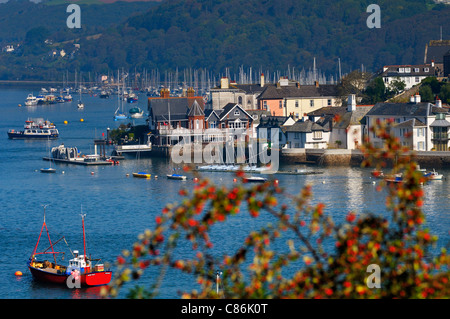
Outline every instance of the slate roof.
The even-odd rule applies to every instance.
[[[436,63],[443,63],[443,58],[446,53],[450,50],[450,40],[432,40],[426,45],[424,59],[424,63],[431,63],[432,59]]]
[[[256,125],[260,123],[261,119],[262,118],[270,116],[270,111],[264,110],[246,110],[248,114],[249,113],[252,116],[253,120],[253,125]],[[255,119],[254,115],[257,115],[257,118]]]
[[[340,115],[339,121],[333,123],[333,127],[338,129],[342,128],[346,128],[350,125],[360,125],[361,121],[368,111],[372,109],[373,105],[369,105],[365,106],[357,106],[355,110],[351,112],[347,111],[347,107],[324,107],[314,111],[307,113],[308,116],[319,116],[323,118],[329,118],[333,119],[336,115]]]
[[[295,86],[278,86],[274,84],[265,85],[265,89],[258,98],[260,99],[272,99],[295,98],[332,97],[338,95],[336,85],[319,85],[318,87],[314,85],[299,85],[299,87]]]
[[[188,115],[189,117],[198,116],[204,116],[205,114],[203,110],[197,102],[198,101],[194,101],[194,102],[190,108]]]
[[[397,128],[402,128],[419,127],[426,127],[426,124],[425,124],[421,121],[415,118],[408,120],[403,122],[394,124],[394,127]]]
[[[220,115],[220,120],[222,121],[225,116],[234,108],[237,107],[245,114],[250,118],[252,118],[251,115],[246,112],[239,104],[235,103],[227,103],[222,109]]]
[[[262,88],[260,84],[238,84],[231,82],[228,89],[222,89],[220,85],[213,88],[211,90],[215,91],[224,90],[237,90],[243,92],[247,94],[258,94],[265,90],[265,86],[263,86]]]
[[[314,122],[309,120],[303,121],[304,120],[300,120],[295,123],[294,124],[289,126],[283,127],[283,131],[286,133],[290,132],[295,133],[310,133],[314,131],[329,131],[329,129],[320,125],[320,124]]]
[[[429,113],[431,109],[431,104],[427,102],[413,103],[385,103],[381,102],[374,105],[371,110],[367,112],[367,116],[375,115],[378,116],[408,116],[415,117],[419,116],[424,117],[431,115]]]
[[[433,121],[430,125],[430,127],[450,127],[450,122],[446,120],[444,120],[440,119],[442,120],[437,120]]]
[[[182,97],[171,97],[167,98],[148,98],[148,107],[150,114],[154,121],[169,121],[169,109],[170,111],[170,121],[187,120],[187,116],[189,112],[191,106],[197,104],[202,110],[203,100],[201,97],[199,103],[199,98],[195,97],[194,98]]]
[[[289,118],[285,116],[267,116],[260,119],[260,124],[259,122],[258,128],[264,128],[279,127]]]
[[[432,67],[431,64],[422,64],[420,65],[395,65],[385,66],[386,70],[381,72],[380,76],[389,77],[421,76],[431,76],[435,75],[435,67]],[[409,72],[399,72],[398,69],[400,68],[409,68],[412,70]],[[415,72],[415,68],[419,68],[419,72]],[[424,68],[428,68],[428,72],[424,70],[426,69]]]
[[[187,120],[188,105],[187,98],[179,98],[175,99],[171,98],[162,98],[160,99],[155,99],[149,100],[149,104],[150,114],[156,122],[161,121],[169,121],[169,113],[170,115],[170,120]]]

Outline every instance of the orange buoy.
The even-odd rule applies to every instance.
[[[94,173],[95,172],[91,171],[91,175],[94,175]]]
[[[237,179],[235,178],[234,177],[233,182],[237,182]]]
[[[23,275],[21,271],[16,271],[15,274],[17,276],[22,276]]]

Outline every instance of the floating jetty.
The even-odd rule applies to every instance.
[[[199,166],[195,169],[198,171],[215,172],[235,172],[241,170],[245,172],[257,173],[262,174],[279,174],[300,175],[308,175],[323,174],[323,171],[319,171],[311,170],[300,169],[285,171],[273,171],[268,167],[247,166],[231,165],[207,165],[205,166]]]
[[[75,147],[67,147],[62,144],[57,147],[53,147],[51,151],[51,157],[43,157],[43,160],[56,162],[59,163],[72,164],[88,166],[103,165],[111,165],[118,164],[118,161],[113,159],[98,155],[96,150],[95,154],[79,156],[79,150]]]
[[[86,166],[105,165],[114,165],[116,161],[112,160],[103,160],[99,159],[93,160],[81,157],[68,159],[62,159],[46,157],[43,157],[43,160],[56,162],[60,163],[71,164],[82,165]]]

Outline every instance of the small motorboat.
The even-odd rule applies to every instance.
[[[371,175],[376,178],[383,178],[384,176],[383,171],[374,169],[374,170],[371,171]]]
[[[186,180],[187,177],[185,175],[175,174],[168,174],[167,177],[168,179],[181,180]]]
[[[441,180],[443,179],[443,175],[438,173],[433,169],[433,171],[431,171],[424,173],[424,177],[430,180]]]
[[[50,167],[48,168],[42,168],[39,170],[43,173],[56,173],[56,169]]]
[[[389,176],[384,179],[387,183],[402,183],[403,181],[403,179],[402,174],[394,174],[396,175]]]
[[[136,173],[132,173],[133,177],[141,178],[145,178],[147,179],[151,178],[151,174],[146,172],[138,172]]]
[[[256,182],[263,183],[267,181],[267,178],[254,176],[248,176],[250,177],[245,177],[244,180],[246,182]]]

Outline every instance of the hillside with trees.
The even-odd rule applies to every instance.
[[[329,0],[310,1],[302,0],[168,0],[140,13],[108,25],[106,19],[100,27],[89,20],[88,10],[83,11],[83,29],[47,29],[49,38],[58,43],[76,38],[81,48],[69,59],[50,60],[42,52],[48,52],[48,47],[35,51],[23,49],[22,54],[0,56],[0,79],[17,78],[21,79],[59,77],[64,72],[107,72],[123,68],[129,70],[136,68],[144,69],[174,70],[178,68],[205,68],[214,72],[224,72],[225,67],[237,72],[240,66],[248,66],[270,72],[291,67],[297,70],[312,68],[314,57],[319,69],[338,78],[338,58],[341,62],[342,74],[361,68],[372,73],[387,64],[414,64],[423,62],[425,44],[430,40],[439,38],[441,25],[443,28],[443,38],[450,38],[450,30],[446,27],[450,10],[450,6],[426,0],[378,0],[381,12],[381,28],[368,29],[366,21],[370,14],[366,10],[371,1],[344,0],[337,2]],[[27,32],[39,26],[24,25]],[[4,65],[15,65],[14,71]],[[86,37],[87,35],[102,34],[98,37]]]

